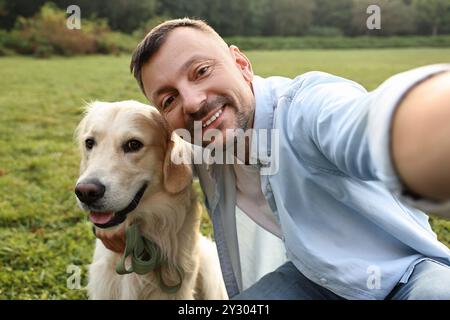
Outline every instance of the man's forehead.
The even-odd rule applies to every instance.
[[[205,31],[200,30],[190,27],[179,27],[169,32],[164,43],[161,48],[162,49],[166,46],[174,46],[179,48],[181,45],[196,47],[205,47],[212,48],[219,47],[219,39],[213,35]],[[215,46],[210,44],[215,43]]]
[[[147,62],[150,64],[168,63],[174,66],[181,66],[195,55],[211,56],[212,57],[223,54],[223,47],[221,47],[220,42],[211,35],[210,35],[205,32],[191,28],[182,27],[171,31],[168,35],[166,40],[152,58]]]
[[[159,50],[142,67],[142,77],[145,87],[147,97],[151,99],[162,83],[169,82],[172,78],[180,75],[186,68],[190,64],[198,60],[216,59],[224,55],[224,51],[218,40],[214,39],[214,37],[202,31],[191,28],[181,27],[170,32],[166,40]]]

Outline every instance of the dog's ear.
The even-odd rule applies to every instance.
[[[170,193],[174,194],[182,191],[192,183],[192,177],[191,156],[189,144],[183,140],[173,132],[171,138],[168,143],[168,147],[165,156],[163,167],[163,174],[164,188]]]

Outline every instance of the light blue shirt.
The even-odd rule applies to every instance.
[[[429,224],[427,215],[412,206],[402,194],[402,186],[392,164],[389,145],[392,115],[402,97],[416,84],[434,74],[450,70],[450,65],[435,65],[409,71],[392,77],[377,89],[369,93],[357,83],[322,72],[310,72],[293,79],[274,77],[265,79],[255,76],[253,86],[256,102],[254,129],[277,130],[279,137],[276,149],[269,138],[266,144],[257,144],[269,156],[262,159],[253,146],[251,155],[261,169],[269,167],[278,168],[275,173],[261,176],[261,188],[270,207],[280,225],[288,258],[310,280],[345,298],[352,299],[384,299],[399,281],[406,282],[416,263],[429,256],[450,264],[450,250],[437,239]],[[196,169],[205,197],[205,202],[212,219],[223,275],[230,298],[242,290],[242,282],[235,214],[236,192],[233,165],[197,165]],[[272,253],[266,252],[268,260]]]

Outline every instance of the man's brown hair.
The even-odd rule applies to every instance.
[[[222,38],[218,35],[216,31],[205,22],[201,20],[197,20],[186,18],[181,19],[175,19],[166,21],[153,28],[137,46],[133,53],[130,65],[130,69],[138,83],[143,93],[145,94],[142,80],[141,71],[143,65],[159,50],[166,40],[169,33],[173,30],[180,27],[190,27],[204,32],[218,38],[226,45]]]

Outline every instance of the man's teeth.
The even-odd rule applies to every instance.
[[[202,126],[204,128],[208,126],[214,121],[218,118],[223,111],[223,109],[221,109],[218,111],[207,120]]]

